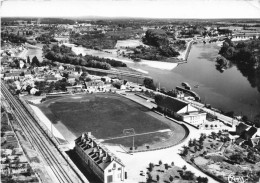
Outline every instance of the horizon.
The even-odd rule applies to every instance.
[[[108,18],[113,19],[122,18],[153,19],[260,19],[260,0],[230,0],[226,1],[222,0],[165,0],[161,1],[157,0],[139,0],[141,1],[133,0],[90,0],[86,1],[80,0],[66,0],[61,2],[60,0],[36,1],[25,0],[21,1],[17,0],[11,0],[7,1],[1,1],[2,4],[1,9],[1,17],[5,18],[12,17],[24,17],[51,18],[49,17],[58,18],[97,18]]]

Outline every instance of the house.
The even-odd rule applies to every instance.
[[[32,76],[31,72],[28,71],[24,72],[25,79],[26,78],[32,78]]]
[[[244,144],[247,145],[251,147],[255,147],[253,148],[258,147],[259,151],[260,149],[260,138],[258,137],[259,138],[250,139]]]
[[[120,88],[120,90],[126,90],[127,88],[127,86],[125,85],[121,85]]]
[[[64,70],[64,68],[61,64],[58,68],[60,70]]]
[[[29,91],[31,92],[29,93],[33,95],[37,93],[36,92],[40,91],[39,90],[35,88],[33,88]]]
[[[247,130],[243,131],[241,135],[240,136],[242,139],[247,140],[254,138],[255,138],[257,130],[257,128],[255,127],[250,127],[249,130]]]
[[[242,146],[242,145],[245,141],[245,140],[239,137],[239,139],[238,137],[235,141],[235,145],[236,144],[240,146]]]
[[[76,81],[76,77],[78,80],[78,76],[71,74],[69,74],[68,77],[67,81],[71,84],[74,84]]]
[[[110,83],[111,82],[111,78],[106,76],[102,76],[104,77],[101,77],[101,80],[106,83]]]
[[[58,81],[56,80],[58,79],[54,76],[52,75],[49,75],[45,76],[45,81],[49,83],[54,82]]]
[[[15,72],[11,73],[5,73],[4,78],[4,80],[11,80],[12,79],[13,80],[20,79],[21,76],[19,75],[22,74],[18,72]]]
[[[101,87],[104,86],[104,82],[102,80],[96,79],[94,80],[93,80],[86,82],[85,83],[87,89],[90,88],[96,88],[96,89]]]
[[[239,123],[236,127],[236,135],[239,135],[240,136],[243,132],[244,131],[249,129],[250,127],[244,123]]]
[[[84,133],[79,137],[75,140],[75,147],[74,149],[75,151],[84,163],[84,165],[91,169],[95,175],[105,183],[122,182],[124,181],[126,176],[125,167],[121,160],[116,157],[115,155],[108,151],[108,149],[100,143],[96,139],[90,132],[86,132],[88,133]]]
[[[82,91],[82,87],[84,86],[80,85],[76,85],[74,86],[66,86],[67,91],[70,92],[77,92]]]
[[[156,101],[159,110],[179,120],[185,121],[186,122],[197,127],[206,121],[206,114],[205,112],[201,112],[196,108],[192,106],[188,103],[172,97],[159,95],[155,101]]]
[[[60,73],[57,73],[54,75],[55,79],[56,77],[58,81],[59,80],[63,79],[63,78]]]
[[[236,135],[240,135],[239,136],[235,141],[236,144],[239,145],[248,145],[253,147],[257,140],[255,140],[257,137],[257,133],[259,129],[254,126],[250,126],[243,123],[239,123],[236,127],[236,132],[235,130]]]

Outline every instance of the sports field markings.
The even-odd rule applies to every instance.
[[[121,136],[117,137],[113,137],[104,139],[97,139],[101,142],[109,140],[119,139],[124,138],[136,136],[146,135],[149,134],[158,133],[159,132],[160,133],[169,132],[172,130],[168,129],[165,129],[156,131],[150,132],[148,132],[136,134]]]

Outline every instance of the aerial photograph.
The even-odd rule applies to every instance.
[[[0,16],[1,20],[1,47],[0,51],[1,67],[1,177],[0,182],[5,183],[234,183],[260,183],[260,0],[1,0]]]

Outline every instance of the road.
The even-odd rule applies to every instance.
[[[41,129],[39,125],[26,108],[17,98],[13,96],[1,81],[1,93],[9,103],[12,109],[14,115],[21,127],[26,136],[31,144],[39,153],[45,161],[47,166],[50,171],[49,172],[54,179],[53,182],[64,183],[79,183],[84,182],[78,175],[70,165],[65,158],[59,151],[48,137],[46,133]]]

